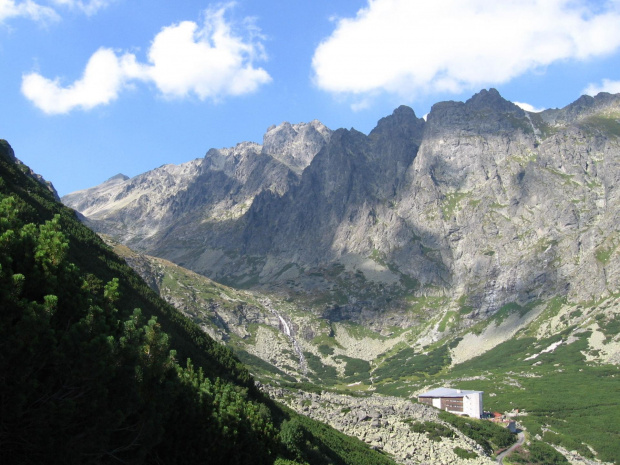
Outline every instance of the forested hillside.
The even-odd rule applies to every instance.
[[[230,350],[218,344],[162,300],[91,231],[80,224],[73,211],[57,203],[52,192],[17,161],[7,141],[0,141],[0,336],[0,462],[4,464],[55,463],[268,463],[294,461],[301,463],[393,463],[387,457],[331,429],[287,411],[268,401],[254,386],[252,377]]]

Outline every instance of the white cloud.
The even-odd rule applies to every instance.
[[[53,0],[53,3],[57,5],[67,7],[71,9],[75,9],[80,10],[89,16],[94,14],[101,9],[105,8],[115,0],[91,0],[87,1],[77,0]]]
[[[55,21],[60,19],[59,15],[51,7],[43,6],[31,0],[17,2],[14,0],[0,0],[0,23],[1,23],[10,18],[22,17],[37,21]]]
[[[68,87],[62,87],[58,78],[52,81],[35,72],[23,76],[21,92],[39,108],[48,114],[59,114],[66,113],[76,108],[88,110],[100,105],[107,104],[117,98],[120,91],[131,78],[140,78],[143,73],[141,67],[136,63],[135,56],[131,54],[125,54],[119,58],[113,50],[102,48],[93,54],[87,64],[82,77]]]
[[[45,3],[60,7],[79,10],[90,16],[94,14],[101,9],[106,7],[116,0],[91,0],[87,1],[79,0],[49,0],[41,2],[36,2],[32,0],[0,0],[0,24],[7,19],[21,17],[40,22],[55,21],[61,20],[58,11],[54,7],[43,5]]]
[[[544,108],[537,108],[530,104],[521,102],[512,102],[516,105],[526,111],[530,112],[534,112],[536,113],[544,111]]]
[[[163,94],[168,97],[183,97],[191,93],[195,94],[201,99],[216,99],[228,95],[239,95],[255,91],[260,85],[270,82],[271,78],[265,69],[253,67],[253,60],[265,58],[261,43],[250,37],[246,40],[234,34],[229,23],[223,17],[226,7],[215,10],[208,10],[205,19],[205,24],[200,30],[196,23],[187,21],[164,28],[153,40],[148,56],[151,65],[148,71],[149,76]]]
[[[128,52],[119,57],[112,49],[100,48],[90,59],[81,78],[69,86],[63,87],[59,79],[50,80],[35,72],[25,75],[22,81],[22,93],[39,108],[49,114],[67,113],[77,108],[86,110],[109,103],[117,98],[120,92],[134,81],[153,83],[166,98],[183,98],[193,93],[201,100],[209,99],[217,100],[227,96],[235,96],[255,91],[260,85],[270,82],[271,78],[265,69],[253,67],[254,60],[265,58],[262,44],[256,40],[255,31],[250,25],[246,29],[250,37],[245,40],[232,32],[231,25],[224,20],[226,6],[216,10],[207,10],[202,29],[195,22],[187,21],[164,28],[154,39],[148,52],[148,63],[139,63],[134,55]]]
[[[384,91],[410,97],[422,92],[460,92],[467,89],[506,82],[528,71],[538,69],[562,59],[584,59],[612,52],[620,46],[620,2],[597,3],[596,10],[585,0],[444,0],[429,2],[406,0],[369,0],[367,7],[358,11],[356,17],[339,20],[332,35],[322,42],[316,50],[312,61],[316,84],[322,89],[335,93],[358,95]]]
[[[613,81],[609,79],[603,79],[602,84],[598,85],[598,84],[591,83],[587,88],[583,90],[583,93],[589,95],[594,96],[601,92],[606,92],[614,94],[616,93],[620,93],[620,81]]]

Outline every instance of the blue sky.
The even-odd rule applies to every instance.
[[[482,88],[496,87],[505,98],[538,109],[564,107],[584,93],[620,92],[620,0],[606,1],[560,0],[433,0],[317,0],[241,0],[231,3],[185,0],[0,0],[0,137],[9,140],[19,158],[52,182],[61,195],[97,184],[120,172],[133,176],[166,163],[180,163],[203,156],[211,148],[230,147],[241,141],[260,142],[267,127],[286,121],[297,123],[318,119],[332,129],[353,127],[365,133],[402,103],[411,106],[419,117],[429,112],[434,103],[445,100],[465,100]]]

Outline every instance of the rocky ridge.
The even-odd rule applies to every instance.
[[[134,178],[69,195],[62,200],[86,216],[91,226],[149,254],[165,258],[219,281],[238,287],[269,290],[302,302],[330,319],[350,319],[372,325],[411,325],[420,320],[405,317],[408,297],[448,296],[452,311],[471,307],[471,313],[460,324],[473,324],[496,313],[503,305],[513,302],[521,305],[560,294],[575,302],[610,296],[620,285],[617,255],[619,239],[618,203],[620,96],[601,93],[595,97],[585,96],[564,108],[530,114],[503,98],[493,89],[481,91],[466,102],[442,102],[434,105],[426,121],[416,117],[412,109],[402,106],[380,121],[369,135],[342,129],[332,132],[317,121],[303,125],[284,124],[268,129],[262,145],[244,142],[231,149],[211,149],[204,158],[175,167],[170,164]]]
[[[130,179],[119,174],[98,186],[63,196],[63,202],[83,214],[91,228],[114,236],[128,245],[141,250],[147,250],[173,236],[191,248],[203,242],[202,236],[211,234],[225,238],[236,231],[234,222],[245,214],[257,195],[265,191],[281,195],[298,181],[299,173],[330,138],[331,131],[318,121],[293,125],[286,123],[268,128],[263,145],[243,141],[233,148],[209,150],[204,158],[177,165],[166,165]]]
[[[557,371],[618,364],[620,297],[617,287],[618,271],[617,168],[620,121],[617,96],[584,97],[568,107],[536,114],[524,112],[492,91],[485,91],[466,102],[439,103],[425,124],[404,106],[385,120],[368,136],[353,131],[337,130],[295,182],[283,193],[260,192],[238,218],[212,218],[201,246],[196,250],[198,226],[181,218],[166,242],[159,231],[150,240],[168,254],[199,269],[211,265],[218,280],[253,290],[236,290],[211,282],[219,290],[206,292],[177,273],[168,273],[163,259],[148,258],[158,291],[211,334],[233,346],[259,379],[279,384],[307,381],[336,388],[393,393],[407,397],[431,383],[492,382],[474,371],[466,378],[450,379],[449,370],[512,341],[531,337],[529,344],[509,354],[517,368],[492,381],[501,389],[517,389],[533,376],[541,378],[553,352],[578,353],[578,358],[557,357]],[[381,169],[394,170],[394,184],[384,192]],[[302,369],[295,342],[307,361],[307,372]],[[377,151],[391,143],[383,158]],[[398,163],[388,167],[393,152]],[[445,370],[434,380],[435,369]],[[354,434],[368,435],[365,428]],[[292,225],[284,219],[297,218]]]

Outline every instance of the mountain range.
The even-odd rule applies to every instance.
[[[89,227],[103,235],[151,287],[212,336],[230,346],[261,382],[318,391],[326,389],[359,394],[377,393],[408,397],[441,384],[486,391],[486,406],[500,411],[525,410],[520,422],[534,438],[580,459],[614,462],[620,454],[617,419],[610,415],[620,363],[619,221],[620,95],[584,96],[564,108],[528,113],[492,89],[481,91],[465,102],[436,103],[425,118],[418,118],[412,109],[402,105],[366,135],[353,129],[329,129],[319,122],[274,125],[266,131],[262,145],[246,141],[227,149],[211,149],[201,158],[179,165],[166,165],[132,178],[118,175],[98,186],[62,197]],[[366,442],[385,448],[372,434]],[[304,400],[290,405],[304,410]]]
[[[375,309],[380,324],[387,309],[402,310],[404,296],[447,296],[472,310],[472,320],[493,314],[506,303],[526,304],[536,299],[564,295],[575,302],[609,295],[617,289],[620,277],[614,253],[618,244],[618,148],[620,97],[613,95],[584,96],[564,109],[530,113],[503,99],[494,89],[481,91],[466,102],[444,102],[434,105],[425,122],[404,106],[382,119],[368,136],[352,129],[331,131],[317,121],[294,125],[286,123],[268,129],[262,145],[245,142],[229,149],[210,149],[205,157],[180,165],[166,165],[130,179],[118,175],[96,187],[64,196],[62,201],[82,214],[94,230],[110,235],[136,250],[172,261],[215,280],[236,287],[268,289],[304,299],[325,311],[344,313],[349,318],[373,318],[368,309]]]

